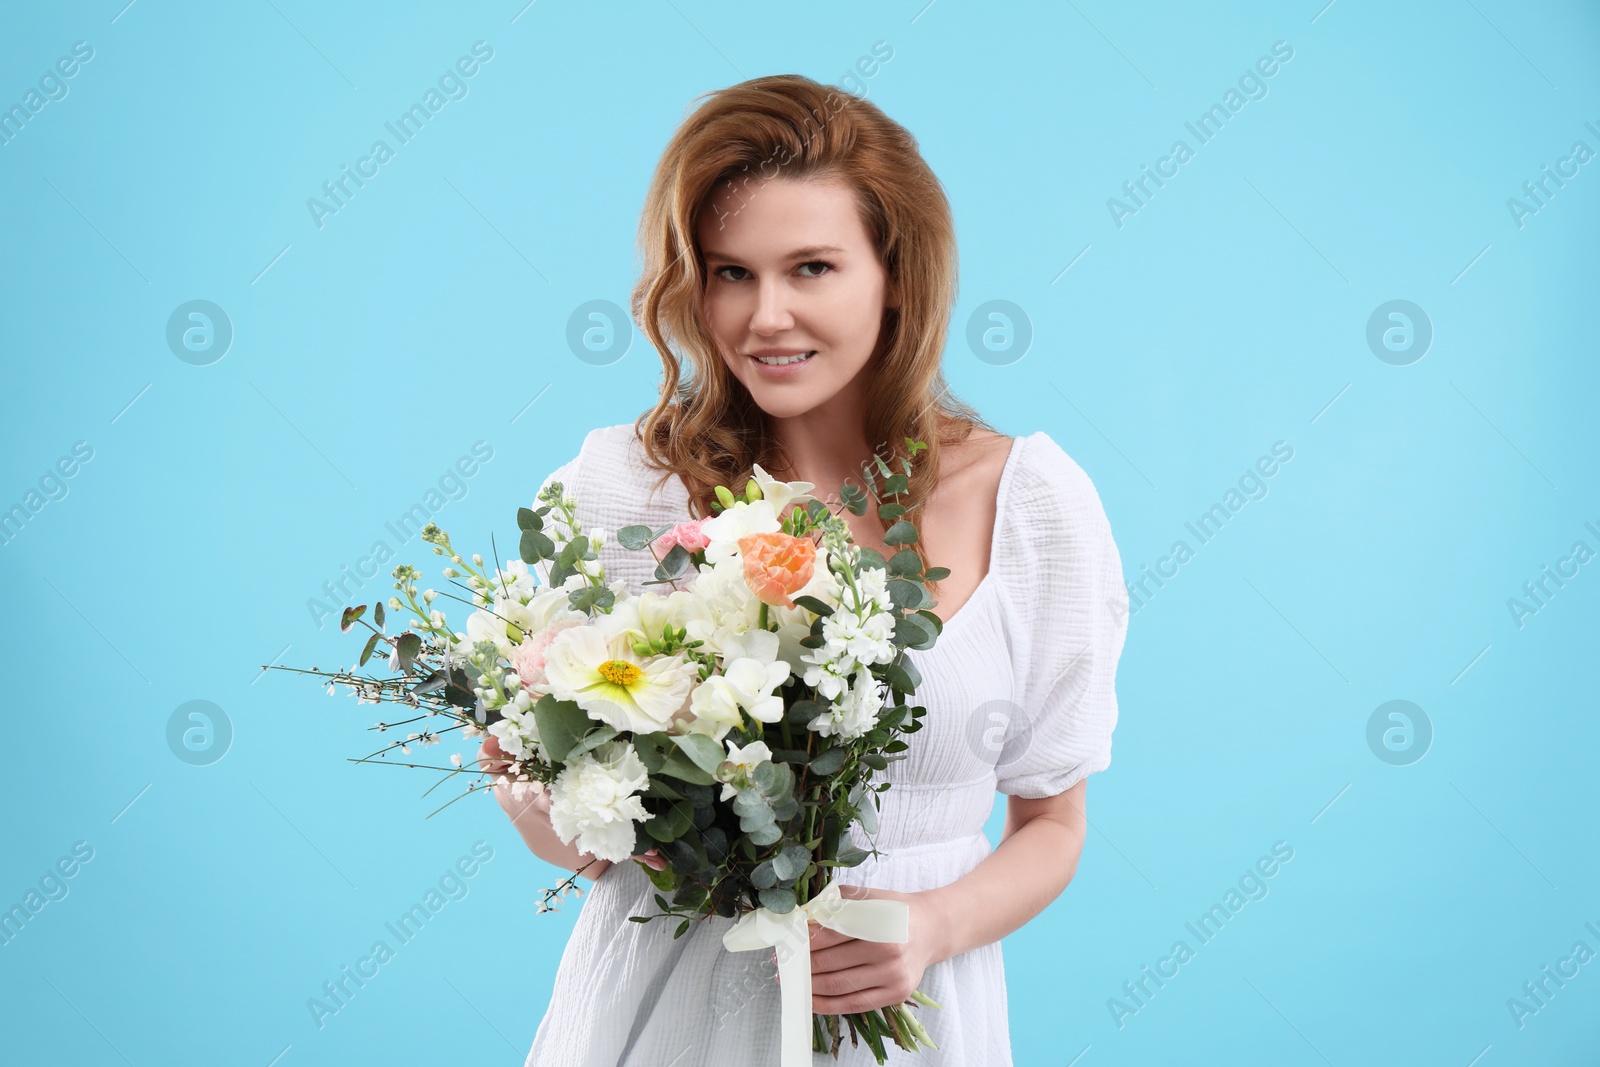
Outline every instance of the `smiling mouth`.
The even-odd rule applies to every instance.
[[[804,362],[815,356],[816,352],[813,350],[801,355],[778,357],[752,357],[758,362],[770,366],[780,366]]]

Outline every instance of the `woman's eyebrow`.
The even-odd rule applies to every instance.
[[[844,249],[836,246],[828,245],[810,245],[791,251],[785,258],[790,261],[814,258],[821,255],[841,255],[845,253]],[[704,249],[703,253],[708,258],[731,260],[738,260],[738,257],[714,249]]]

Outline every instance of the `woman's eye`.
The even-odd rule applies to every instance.
[[[745,268],[730,265],[714,269],[712,273],[715,277],[728,282],[738,282],[746,279],[742,277],[730,277],[723,272],[738,271],[748,274]],[[833,264],[825,261],[811,261],[800,265],[797,269],[803,271],[809,268],[822,268],[823,272],[834,270]],[[814,279],[822,276],[822,273],[809,273],[801,276],[810,279]]]

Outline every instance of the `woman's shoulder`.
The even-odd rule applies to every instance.
[[[614,479],[620,467],[623,471],[635,469],[640,465],[632,461],[642,456],[642,443],[638,440],[633,423],[622,423],[590,429],[585,435],[576,453],[555,469],[570,482],[586,471],[604,472],[605,478]]]
[[[1030,571],[1042,554],[1081,553],[1085,540],[1110,541],[1110,528],[1098,490],[1085,470],[1044,430],[1015,438],[1007,463],[1003,501],[1001,551],[1017,562],[1019,571]]]
[[[580,506],[596,509],[608,519],[615,519],[637,510],[640,521],[652,521],[656,510],[664,508],[674,516],[686,493],[679,478],[668,478],[659,491],[656,486],[662,472],[649,466],[644,448],[633,423],[621,423],[590,430],[585,436],[576,455],[556,469],[546,481],[558,480],[579,499]]]
[[[1090,476],[1044,429],[1014,439],[1006,466],[1006,513],[1016,525],[1033,526],[1101,509],[1101,500]]]

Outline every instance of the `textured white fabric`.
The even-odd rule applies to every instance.
[[[907,754],[876,776],[893,784],[882,795],[876,836],[851,828],[856,844],[882,853],[836,875],[839,882],[915,893],[947,884],[972,871],[992,850],[983,830],[998,791],[1032,799],[1058,794],[1108,764],[1117,708],[1113,679],[1125,636],[1127,603],[1120,561],[1101,502],[1087,474],[1043,431],[1014,439],[1001,478],[989,571],[931,650],[908,652],[924,679],[913,699],[928,710]],[[637,863],[611,866],[589,886],[525,1067],[777,1067],[780,1013],[775,963],[769,952],[726,952],[721,937],[735,920],[716,916],[693,923],[680,939],[671,937],[677,920],[628,921],[628,915],[654,915],[653,886]],[[651,554],[624,550],[613,541],[618,527],[638,523],[654,527],[689,519],[686,488],[675,474],[651,494],[658,473],[647,468],[631,423],[591,431],[577,456],[552,473],[578,501],[579,522],[608,536],[599,554],[609,579],[624,578],[633,592],[654,574]],[[916,1010],[939,1049],[911,1055],[889,1044],[889,1063],[930,1067],[1011,1067],[1002,947],[997,941],[943,961],[926,970],[919,987],[944,1007]],[[865,1044],[852,1049],[847,1033],[838,1059],[815,1053],[815,1064],[874,1064]]]

